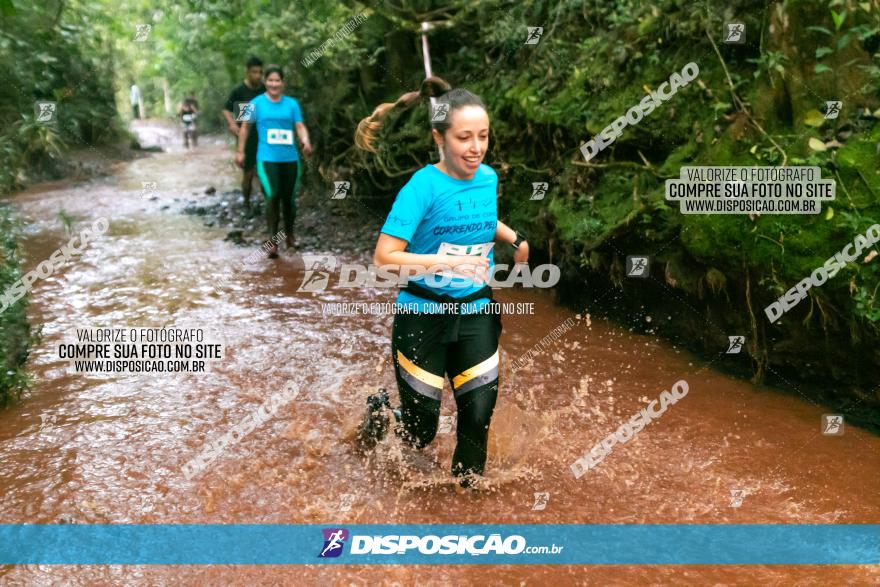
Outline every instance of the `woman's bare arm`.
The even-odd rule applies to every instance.
[[[238,152],[243,154],[249,132],[250,124],[249,122],[243,122],[239,130],[238,135],[238,144],[237,148]]]
[[[235,157],[236,164],[240,167],[243,167],[245,159],[245,155],[244,151],[251,123],[247,122],[243,122],[237,135],[238,139],[237,150]]]
[[[499,240],[506,243],[513,244],[515,243],[517,236],[515,231],[501,221],[498,221],[496,229],[495,240]],[[524,240],[517,249],[514,254],[514,261],[517,263],[525,263],[528,261],[529,247],[528,242]]]

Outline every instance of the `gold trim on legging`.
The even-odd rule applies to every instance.
[[[497,349],[495,353],[490,357],[465,371],[453,378],[453,386],[456,397],[457,396],[476,387],[492,381],[498,378],[499,353]]]
[[[409,359],[399,350],[397,350],[397,360],[400,367],[400,375],[414,390],[421,394],[436,400],[440,399],[444,381],[442,377],[431,373],[419,367]]]

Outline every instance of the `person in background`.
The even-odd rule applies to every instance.
[[[130,101],[133,115],[133,119],[137,120],[141,118],[140,107],[140,93],[138,87],[133,81],[130,88]]]
[[[189,148],[190,139],[192,140],[193,148],[197,146],[198,135],[196,125],[196,121],[199,111],[198,103],[193,94],[191,92],[178,107],[178,115],[180,116],[183,127],[184,141],[185,148]]]
[[[243,82],[232,90],[225,104],[222,112],[227,122],[230,133],[236,137],[238,137],[242,122],[249,120],[253,112],[246,107],[255,97],[265,92],[265,87],[262,82],[263,70],[263,62],[257,57],[253,56],[246,62],[246,74]],[[245,146],[245,157],[242,167],[243,171],[241,188],[244,200],[245,209],[250,211],[252,187],[255,172],[258,141],[258,132],[251,132]]]
[[[303,154],[308,158],[312,152],[308,131],[304,123],[300,106],[297,99],[284,95],[284,75],[281,66],[269,65],[265,73],[266,92],[253,100],[253,114],[250,121],[243,122],[239,133],[236,163],[243,167],[245,159],[245,145],[254,125],[259,136],[257,155],[257,172],[262,185],[264,197],[267,203],[266,214],[270,237],[277,234],[282,215],[287,247],[292,250],[296,247],[293,231],[296,214],[296,191],[300,170],[299,154],[294,137],[295,132],[301,142]],[[278,245],[273,242],[268,252],[270,258],[277,258]]]

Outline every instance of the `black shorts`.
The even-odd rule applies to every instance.
[[[243,167],[246,172],[254,169],[256,165],[256,161],[258,145],[258,135],[255,127],[252,127],[248,136],[244,152],[244,160]]]

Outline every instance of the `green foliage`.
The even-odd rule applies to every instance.
[[[863,46],[873,43],[872,39],[880,34],[880,16],[876,7],[872,10],[870,4],[862,4],[859,11],[854,18],[850,18],[849,22],[860,18],[860,23],[844,28],[848,20],[846,10],[837,11],[832,7],[837,4],[832,1],[829,11],[834,30],[821,26],[808,26],[806,30],[819,33],[830,38],[822,40],[832,46],[821,46],[816,48],[815,55],[817,62],[814,68],[814,74],[829,73],[835,73],[837,67],[843,66],[849,67],[861,60],[851,60],[844,62],[847,53],[845,50],[850,46],[852,41],[857,39]],[[863,63],[860,67],[870,70],[874,79],[880,78],[880,69],[874,65]],[[818,62],[827,56],[831,56],[828,63]]]
[[[94,146],[118,136],[119,131],[112,85],[113,77],[112,62],[102,32],[100,7],[76,0],[72,2],[27,3],[16,0],[7,4],[10,10],[0,10],[0,101],[0,193],[23,187],[28,179],[57,174],[63,165],[62,155],[66,147],[82,148]],[[35,121],[34,103],[39,100],[57,102],[57,121],[51,125]]]
[[[877,288],[869,292],[866,288],[860,287],[853,297],[857,307],[860,316],[869,322],[873,328],[880,329],[880,299],[877,298]]]
[[[757,59],[748,59],[747,62],[755,63],[757,67],[753,74],[755,78],[759,78],[763,76],[768,76],[774,71],[784,75],[787,56],[783,53],[779,51],[766,51]],[[820,57],[818,48],[817,50],[817,58]],[[772,82],[773,77],[769,77]]]
[[[0,313],[0,406],[4,406],[17,397],[27,384],[27,377],[22,366],[27,359],[29,349],[34,340],[26,317],[27,295]],[[0,207],[0,293],[6,291],[9,286],[21,278],[19,262],[16,256],[16,238],[19,232],[19,227],[13,220],[7,207]]]

